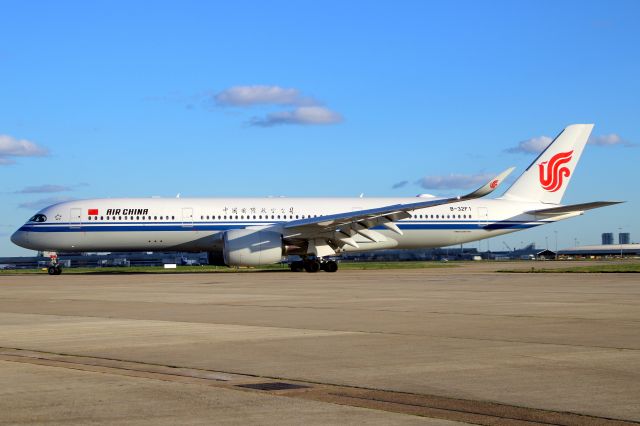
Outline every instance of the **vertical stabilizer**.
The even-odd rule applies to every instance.
[[[574,172],[583,150],[593,128],[594,124],[576,124],[566,127],[534,161],[506,192],[502,198],[511,200],[543,202],[544,203],[559,204]]]

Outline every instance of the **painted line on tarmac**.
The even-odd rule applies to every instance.
[[[490,426],[558,425],[569,426],[639,426],[638,421],[600,417],[576,413],[555,411],[510,405],[487,401],[460,399],[435,395],[418,394],[289,379],[237,373],[96,357],[0,347],[0,360],[91,372],[206,386],[309,400],[385,411]]]

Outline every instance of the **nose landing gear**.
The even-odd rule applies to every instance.
[[[58,263],[58,259],[57,254],[58,253],[52,252],[49,254],[50,260],[50,264],[48,268],[47,269],[48,274],[51,275],[60,275],[62,272],[62,266]]]
[[[49,275],[60,275],[62,272],[62,268],[59,266],[57,265],[53,266],[53,265],[48,267],[47,271]]]

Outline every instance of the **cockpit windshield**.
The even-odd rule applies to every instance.
[[[45,215],[41,214],[37,214],[28,220],[31,222],[46,222],[47,218]]]

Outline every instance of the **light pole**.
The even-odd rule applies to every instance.
[[[559,259],[558,258],[558,231],[556,230],[554,230],[555,238],[555,260]]]
[[[618,240],[620,248],[620,258],[622,261],[623,257],[623,249],[622,244],[620,240],[620,236],[622,229],[622,227],[618,227],[618,232],[619,230],[618,236]]]

